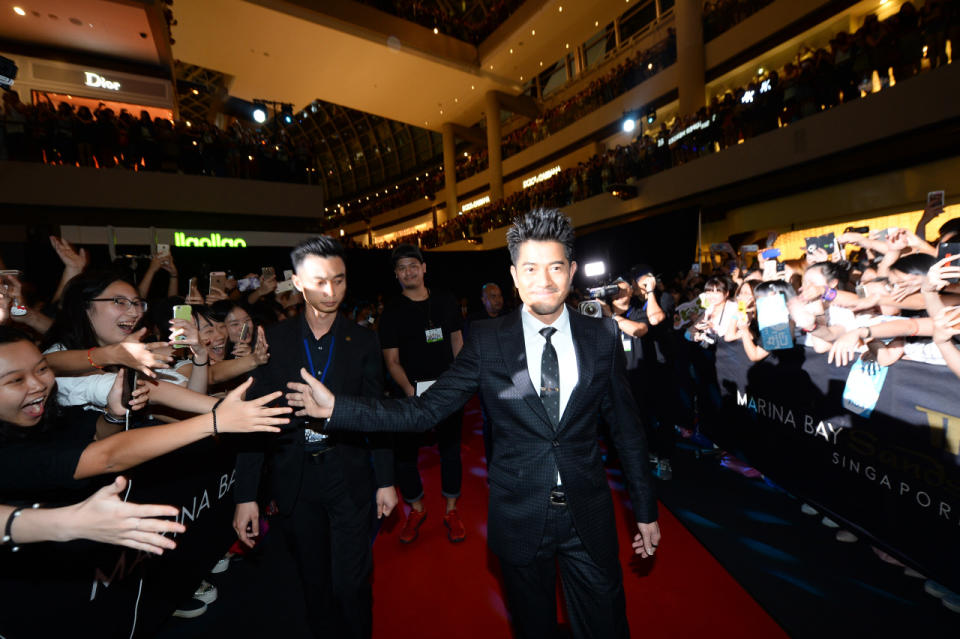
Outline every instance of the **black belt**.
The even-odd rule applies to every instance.
[[[556,486],[551,489],[549,497],[549,501],[551,505],[562,506],[567,506],[567,501],[563,486]]]
[[[306,458],[309,461],[319,462],[324,455],[326,453],[332,450],[336,447],[336,444],[326,439],[319,442],[313,443],[305,449]]]

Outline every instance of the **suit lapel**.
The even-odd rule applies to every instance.
[[[538,416],[545,428],[552,432],[553,428],[539,395],[531,381],[527,363],[526,350],[520,313],[523,312],[522,307],[505,318],[500,328],[500,337],[499,342],[502,356],[508,375],[530,409]]]
[[[570,319],[570,326],[578,367],[578,381],[566,405],[558,427],[558,431],[566,427],[572,416],[576,414],[581,403],[587,399],[587,389],[594,374],[595,369],[596,357],[590,355],[591,351],[596,348],[596,323],[573,311],[568,311]]]

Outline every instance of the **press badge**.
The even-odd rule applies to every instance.
[[[626,337],[625,336],[622,340],[623,348],[624,352],[631,352],[632,350],[632,340]]]
[[[426,343],[433,343],[443,341],[443,337],[442,328],[425,329]]]

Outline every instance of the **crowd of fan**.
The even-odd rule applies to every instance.
[[[630,144],[618,146],[596,155],[536,186],[543,196],[561,207],[611,190],[614,185],[629,185],[637,180],[733,146],[758,135],[863,96],[874,90],[874,80],[877,76],[881,90],[893,82],[902,81],[926,69],[947,64],[946,42],[960,41],[960,12],[948,13],[935,6],[918,13],[909,2],[884,22],[871,15],[853,35],[840,31],[825,49],[801,48],[793,60],[778,70],[769,70],[745,86],[715,97],[695,114],[674,118],[669,126],[663,121],[656,130],[645,132]],[[510,222],[499,214],[503,205],[495,202],[446,223],[436,235],[437,242],[450,237],[455,241],[472,237],[477,229],[492,230]]]
[[[774,0],[706,0],[703,11],[703,25],[704,41],[707,42],[733,27],[763,8],[771,4]]]
[[[478,45],[497,29],[522,4],[524,0],[497,0],[483,5],[483,16],[477,19],[470,19],[463,15],[443,8],[440,3],[418,0],[361,0],[363,3],[396,16],[472,44]]]
[[[236,123],[224,130],[206,122],[175,121],[154,117],[144,110],[137,117],[125,110],[118,113],[103,105],[92,112],[86,105],[75,108],[67,99],[55,104],[49,99],[33,104],[22,103],[17,92],[9,89],[3,91],[3,108],[0,112],[0,159],[40,162],[53,165],[63,165],[243,178],[311,184],[319,184],[319,168],[314,151],[306,138],[292,140],[281,127],[272,131],[256,129]]]
[[[550,107],[537,118],[504,136],[502,147],[503,157],[509,157],[539,142],[613,100],[672,64],[676,61],[676,32],[669,28],[667,37],[652,47],[635,53],[600,77],[592,80],[586,88],[560,103]]]
[[[831,250],[817,242],[811,242],[802,256],[791,259],[764,258],[763,251],[755,255],[721,250],[711,256],[713,271],[708,275],[690,272],[683,283],[684,299],[696,313],[691,317],[678,314],[674,327],[686,329],[686,338],[708,348],[721,341],[740,341],[750,361],[760,361],[783,345],[766,343],[759,329],[756,300],[762,296],[782,295],[790,318],[789,331],[794,340],[828,356],[838,366],[845,366],[859,357],[886,367],[902,359],[944,366],[960,378],[960,283],[960,255],[939,250],[941,244],[960,241],[960,219],[951,219],[940,225],[938,237],[931,243],[926,240],[926,226],[944,211],[939,204],[928,205],[915,231],[900,228],[850,230],[836,237]]]

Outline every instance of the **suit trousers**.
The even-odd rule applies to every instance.
[[[559,563],[561,583],[573,637],[577,639],[629,639],[621,568],[618,563],[614,570],[599,566],[588,554],[577,532],[567,507],[550,504],[544,533],[534,561],[530,564],[519,566],[501,561],[504,590],[516,639],[553,639],[560,636],[557,620],[556,589],[557,566]]]
[[[463,423],[463,409],[456,411],[435,426],[437,442],[441,460],[441,492],[444,497],[456,498],[461,495],[462,475],[461,447]],[[422,499],[424,493],[418,466],[418,457],[423,438],[422,433],[396,435],[396,463],[395,470],[398,488],[402,497],[409,503]]]
[[[371,636],[372,620],[372,590],[370,580],[372,568],[372,555],[370,543],[370,493],[364,492],[361,499],[355,487],[348,486],[345,480],[344,463],[337,448],[316,456],[305,455],[299,498],[291,513],[280,520],[286,543],[297,564],[304,592],[308,626],[315,637],[337,637],[367,639]]]

